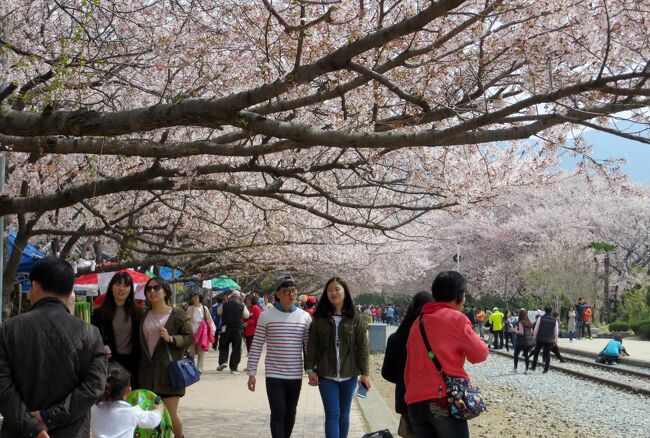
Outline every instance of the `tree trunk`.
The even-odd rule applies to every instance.
[[[604,301],[604,318],[608,324],[610,321],[610,308],[609,285],[610,261],[608,253],[605,253],[604,262],[604,279],[603,277],[604,287],[603,295]]]
[[[3,299],[3,320],[5,320],[12,316],[11,314],[12,300],[12,292],[17,271],[23,251],[29,240],[29,234],[21,227],[19,227],[11,254],[7,260],[4,269],[4,274],[2,287]]]

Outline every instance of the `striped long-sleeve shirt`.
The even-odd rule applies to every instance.
[[[306,346],[311,318],[306,312],[298,308],[290,312],[284,312],[273,307],[262,313],[258,321],[251,349],[248,356],[247,370],[248,376],[255,376],[264,343],[267,344],[265,363],[266,377],[285,379],[303,379],[303,350]]]

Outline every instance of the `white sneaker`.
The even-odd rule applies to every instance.
[[[230,374],[235,375],[239,374],[239,371],[235,370],[231,370],[230,373]]]

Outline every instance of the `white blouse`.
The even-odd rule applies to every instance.
[[[138,406],[132,406],[128,403],[124,401],[106,402],[100,406],[94,405],[91,409],[91,430],[93,438],[133,438],[136,427],[144,429],[152,429],[158,426],[162,419],[162,415],[159,410],[145,411]]]

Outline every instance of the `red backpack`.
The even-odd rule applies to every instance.
[[[583,312],[583,321],[588,322],[591,320],[592,314],[592,309],[589,307],[587,307]]]

